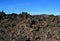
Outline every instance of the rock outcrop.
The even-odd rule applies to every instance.
[[[60,16],[48,15],[43,14],[41,15],[30,15],[26,12],[23,12],[20,14],[19,15],[14,13],[10,14],[8,14],[8,15],[3,12],[0,12],[0,41],[60,41]]]

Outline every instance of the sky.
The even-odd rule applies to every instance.
[[[2,10],[8,14],[13,13],[18,13],[19,14],[21,12],[27,12],[33,15],[35,15],[39,14],[37,15],[42,14],[49,14],[60,15],[60,0],[0,0],[0,11],[2,11]]]

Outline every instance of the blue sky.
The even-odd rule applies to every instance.
[[[15,13],[13,12],[18,13],[19,13],[24,11],[29,13],[32,14],[49,14],[60,15],[60,0],[0,0],[0,11],[2,11],[2,10],[8,14],[11,13]]]

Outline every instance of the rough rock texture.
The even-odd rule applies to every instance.
[[[41,15],[29,15],[28,13],[24,12],[22,12],[22,13],[18,15],[14,13],[7,15],[3,12],[0,12],[0,41],[60,41],[60,16],[48,15],[43,14]]]

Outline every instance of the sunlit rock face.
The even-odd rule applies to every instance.
[[[60,41],[60,16],[48,15],[44,14],[40,15],[30,15],[26,12],[22,12],[21,14],[11,13],[13,14],[8,14],[8,15],[3,12],[0,12],[0,41]]]

